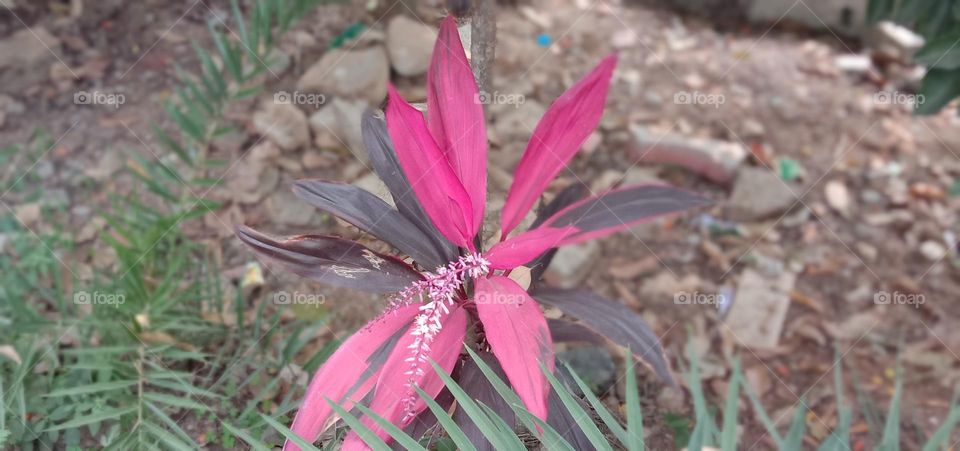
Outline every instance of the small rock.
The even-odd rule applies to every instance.
[[[41,204],[36,202],[32,203],[24,204],[14,207],[15,218],[26,227],[28,228],[41,219],[42,213]]]
[[[652,168],[634,166],[627,171],[623,178],[621,185],[625,186],[629,185],[646,184],[666,184],[663,180],[659,178],[657,171]]]
[[[906,27],[888,21],[884,21],[877,24],[868,34],[866,39],[869,46],[873,48],[876,55],[882,58],[897,61],[903,63],[910,63],[916,53],[925,43],[924,38]]]
[[[725,320],[736,342],[751,348],[774,349],[778,344],[790,303],[789,293],[793,288],[796,276],[792,273],[786,271],[778,277],[771,277],[749,269],[741,275],[735,300]]]
[[[405,76],[416,76],[425,73],[428,69],[434,44],[437,38],[437,32],[431,27],[410,18],[405,15],[398,15],[393,18],[387,27],[386,43],[391,65],[398,74]]]
[[[921,244],[920,251],[923,256],[930,261],[936,262],[939,261],[945,257],[947,250],[941,243],[931,240],[927,240]]]
[[[361,129],[361,121],[363,113],[367,106],[365,102],[360,100],[351,101],[339,99],[334,99],[311,116],[308,122],[315,135],[314,144],[323,149],[331,149],[344,148],[356,157],[364,159],[365,155]]]
[[[751,388],[755,394],[762,396],[768,392],[774,387],[771,379],[770,372],[765,365],[749,367],[744,371],[744,375],[746,382]]]
[[[382,180],[373,173],[369,173],[354,181],[352,184],[369,192],[375,195],[391,206],[394,206],[394,202],[389,190]]]
[[[654,164],[670,164],[682,166],[715,182],[723,184],[730,183],[747,157],[748,151],[739,143],[728,142],[697,138],[689,138],[672,134],[663,135],[654,133],[639,125],[632,127],[632,152],[641,163]]]
[[[264,105],[262,109],[256,112],[253,117],[253,123],[258,133],[265,136],[284,150],[295,150],[307,144],[310,138],[306,115],[297,107],[291,104],[269,102]]]
[[[770,170],[760,168],[744,167],[739,173],[729,203],[730,210],[735,219],[745,221],[760,221],[785,212],[798,200],[791,189]]]
[[[15,68],[29,68],[39,62],[49,59],[55,59],[55,55],[59,53],[60,41],[43,27],[35,26],[28,29],[21,29],[8,37],[0,41],[0,69]]]
[[[305,170],[309,170],[326,169],[331,167],[337,162],[335,157],[316,150],[307,150],[302,157],[301,162]]]
[[[637,39],[636,33],[632,29],[624,28],[614,33],[611,38],[611,45],[616,49],[625,49],[636,45]]]
[[[108,149],[102,153],[97,163],[84,169],[84,174],[96,181],[103,181],[107,179],[123,168],[125,164],[126,158],[121,152],[114,149]]]
[[[679,279],[667,269],[645,280],[641,286],[640,295],[641,298],[660,305],[675,302],[679,295],[686,293],[695,293],[701,288],[702,282],[699,277],[693,274],[686,275],[683,279]]]
[[[51,177],[54,173],[54,166],[52,162],[48,160],[41,160],[36,166],[34,170],[36,175],[40,178],[45,179]]]
[[[825,185],[825,192],[826,200],[829,206],[842,215],[846,216],[850,211],[851,197],[847,188],[843,182],[835,180],[832,180]]]
[[[377,104],[385,98],[390,69],[386,52],[382,47],[376,46],[365,49],[357,50],[334,49],[329,51],[316,63],[307,70],[297,83],[297,89],[306,92],[320,92],[348,98],[362,98],[373,104]]]
[[[765,129],[762,123],[756,120],[752,119],[746,119],[743,123],[743,136],[746,138],[751,138],[762,137],[765,133]]]
[[[607,349],[600,346],[584,346],[557,353],[556,357],[560,360],[569,364],[576,374],[584,380],[595,394],[601,394],[609,390],[615,381],[616,371],[614,363]]]
[[[603,140],[602,134],[598,131],[595,131],[589,135],[582,146],[582,150],[584,154],[588,155],[593,153],[602,144]]]
[[[76,237],[76,242],[81,243],[92,240],[93,240],[107,224],[106,220],[102,217],[94,217],[89,220],[80,230]]]
[[[856,248],[859,254],[866,260],[871,262],[876,260],[879,255],[878,249],[874,246],[868,243],[864,242],[859,242],[856,244]]]
[[[267,209],[270,215],[271,220],[280,224],[298,226],[303,226],[310,225],[315,218],[319,217],[316,209],[308,207],[289,190],[282,189],[275,192],[266,201]]]
[[[659,261],[656,256],[651,255],[647,257],[633,262],[623,262],[623,264],[615,264],[610,266],[608,271],[614,278],[627,280],[632,279],[653,271],[659,267]]]
[[[847,54],[837,56],[834,60],[835,67],[841,71],[849,73],[862,74],[869,72],[873,66],[871,58],[866,55]]]
[[[564,287],[569,288],[578,284],[586,275],[588,271],[588,266],[594,259],[599,250],[599,246],[596,241],[588,241],[583,243],[569,246],[561,247],[556,254],[549,268],[551,272],[556,273],[559,277],[559,284]]]
[[[504,145],[515,142],[525,144],[529,139],[534,129],[547,109],[535,101],[529,99],[515,108],[506,109],[504,113],[496,116],[495,121],[492,127],[498,141]]]

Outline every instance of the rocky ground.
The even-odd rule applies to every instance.
[[[687,341],[696,342],[706,384],[722,398],[731,357],[741,355],[748,379],[779,423],[786,425],[797,401],[805,396],[812,438],[824,437],[836,421],[831,372],[836,355],[842,355],[851,394],[856,384],[883,407],[889,401],[897,352],[903,357],[906,393],[902,420],[929,432],[941,421],[958,374],[960,307],[951,295],[958,292],[956,222],[960,169],[960,130],[955,108],[923,119],[909,113],[918,71],[908,63],[910,46],[841,40],[831,32],[807,33],[760,26],[718,31],[709,23],[644,4],[580,0],[541,0],[502,8],[492,93],[487,93],[492,197],[502,199],[530,133],[550,102],[611,50],[620,57],[602,125],[550,191],[581,182],[595,192],[624,183],[662,181],[703,193],[717,201],[711,210],[643,225],[611,238],[561,250],[548,276],[560,285],[585,285],[641,311],[661,336],[678,370]],[[0,14],[0,141],[6,145],[36,142],[35,130],[50,136],[29,171],[42,179],[46,194],[42,199],[2,197],[25,225],[38,230],[53,226],[39,219],[39,206],[62,205],[62,222],[78,230],[79,251],[65,259],[81,277],[112,260],[96,252],[101,228],[90,213],[106,203],[108,194],[128,190],[132,179],[121,171],[132,153],[154,158],[160,151],[149,128],[164,118],[158,102],[170,94],[176,64],[195,68],[190,41],[206,38],[204,22],[227,12],[227,2],[149,1],[120,8],[108,1],[79,13],[52,1]],[[357,237],[357,232],[298,203],[288,189],[292,180],[309,177],[339,180],[382,191],[366,164],[359,133],[360,111],[383,100],[386,80],[393,80],[410,101],[424,101],[424,74],[441,9],[427,5],[357,2],[323,7],[285,36],[279,48],[287,58],[266,77],[266,95],[233,105],[227,116],[241,128],[214,143],[214,154],[230,161],[221,186],[208,194],[228,206],[190,227],[190,233],[216,249],[229,276],[254,259],[231,234],[230,225],[243,223],[279,234],[326,231]],[[314,285],[270,270],[267,284],[326,294],[337,334],[353,329],[379,310],[382,300]],[[652,444],[673,442],[667,413],[687,413],[685,395],[645,378]],[[571,350],[569,355],[596,369],[614,404],[622,388],[604,352]],[[74,93],[94,91],[125,96],[116,106],[75,104]],[[744,414],[746,446],[773,447],[759,423]],[[367,26],[360,36],[329,50],[332,38],[357,21]],[[4,170],[3,181],[23,175]],[[274,101],[289,93],[292,103]],[[854,428],[866,437],[865,423]]]

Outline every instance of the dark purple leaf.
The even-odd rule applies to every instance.
[[[458,383],[471,398],[482,403],[494,411],[504,420],[507,425],[516,426],[515,414],[509,405],[497,392],[474,361],[468,358],[463,367]],[[478,451],[496,451],[495,447],[486,439],[480,430],[469,417],[463,409],[457,409],[454,413],[453,418],[458,426],[462,429],[466,436]],[[479,352],[478,354],[483,360],[496,374],[502,381],[507,381],[507,377],[497,359],[490,352]]]
[[[559,308],[563,313],[578,319],[587,327],[617,344],[630,348],[633,353],[637,357],[670,385],[675,385],[665,354],[659,339],[640,316],[620,303],[600,296],[592,292],[548,287],[539,287],[530,295],[539,302]]]
[[[552,338],[556,342],[583,342],[601,345],[606,343],[605,338],[591,329],[581,324],[561,319],[548,319],[548,325]]]
[[[440,265],[444,264],[457,258],[456,246],[443,237],[428,217],[413,191],[408,179],[402,169],[390,139],[385,120],[381,117],[377,117],[372,110],[367,110],[364,114],[361,125],[363,140],[368,153],[373,170],[388,188],[400,213],[413,223],[430,238],[439,255],[443,257],[443,262],[426,262],[420,264],[431,270]]]
[[[444,260],[430,237],[404,216],[378,197],[356,186],[339,183],[316,180],[299,180],[294,185],[294,193],[303,200],[320,209],[331,213],[387,242],[425,267],[433,268]]]
[[[585,197],[588,193],[588,188],[581,183],[574,183],[560,191],[551,201],[539,209],[535,220],[530,229],[534,229],[538,227],[549,218],[561,210]],[[544,272],[551,262],[556,252],[556,247],[542,254],[536,259],[524,265],[531,268],[531,278],[535,285],[540,280]]]
[[[560,244],[570,244],[606,235],[661,216],[710,205],[711,201],[693,193],[668,186],[651,184],[625,187],[610,191],[575,203],[563,209],[545,221],[543,225],[554,227],[573,226],[582,231],[567,238]]]
[[[356,242],[334,237],[318,235],[303,235],[284,240],[276,240],[245,226],[236,226],[236,233],[241,240],[261,255],[279,263],[298,275],[329,284],[374,293],[389,293],[399,291],[422,277],[419,273],[401,260],[391,256],[376,253]]]

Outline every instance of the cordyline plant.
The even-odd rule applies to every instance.
[[[349,409],[357,401],[400,428],[421,433],[437,423],[418,390],[447,407],[453,403],[431,361],[476,393],[484,388],[463,378],[478,374],[463,345],[472,347],[505,376],[531,413],[550,424],[551,388],[539,365],[555,370],[554,340],[600,341],[599,334],[629,349],[671,385],[673,381],[659,341],[638,315],[618,303],[590,293],[541,286],[540,277],[558,247],[603,236],[659,216],[706,205],[710,202],[691,193],[661,185],[627,186],[584,199],[582,188],[566,188],[541,210],[529,230],[511,236],[550,182],[571,159],[600,120],[617,55],[609,56],[553,103],[538,124],[516,169],[502,212],[499,241],[484,250],[479,237],[486,201],[487,134],[477,86],[452,16],[442,24],[428,72],[427,118],[390,87],[384,121],[369,111],[362,120],[363,135],[373,169],[388,187],[397,209],[357,186],[309,179],[294,184],[298,197],[380,238],[411,258],[407,260],[375,252],[355,242],[331,236],[305,235],[279,241],[241,225],[237,231],[240,238],[259,253],[298,274],[328,284],[393,295],[388,309],[345,341],[313,377],[291,429],[310,442],[336,421],[331,402]],[[552,305],[581,322],[545,319],[539,304]],[[352,431],[346,438],[342,449],[366,449],[365,443]],[[386,441],[390,435],[371,418],[363,417],[364,423]],[[284,449],[299,449],[288,440]],[[470,438],[483,443],[482,434]]]

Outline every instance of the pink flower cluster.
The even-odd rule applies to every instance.
[[[420,312],[414,320],[414,328],[410,333],[416,337],[409,347],[412,354],[406,361],[410,363],[410,368],[405,374],[408,378],[406,386],[408,391],[402,402],[404,407],[405,415],[404,421],[408,421],[417,415],[416,405],[418,400],[414,387],[416,379],[422,378],[425,373],[425,366],[428,361],[431,343],[442,328],[441,318],[449,312],[448,306],[453,306],[461,292],[466,280],[484,276],[490,272],[490,263],[479,254],[468,254],[431,273],[424,273],[425,278],[404,289],[391,301],[394,308],[418,302],[428,301],[419,308]]]

